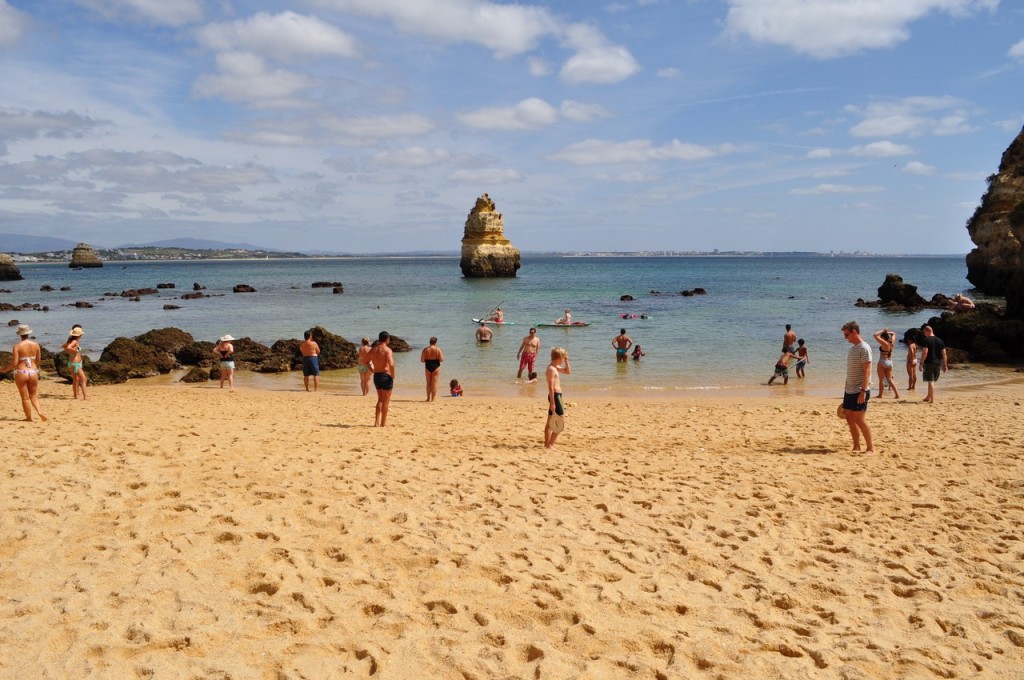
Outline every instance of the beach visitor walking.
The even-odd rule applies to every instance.
[[[521,379],[524,369],[528,369],[528,374],[534,371],[535,360],[540,348],[540,342],[537,336],[537,331],[535,327],[531,327],[527,335],[523,339],[517,354],[517,359],[519,359],[519,368],[517,374],[517,379]]]
[[[906,345],[907,349],[906,360],[906,368],[908,376],[908,391],[913,391],[916,387],[917,378],[919,331],[918,329],[909,329],[904,334],[903,341]]]
[[[859,325],[855,320],[842,325],[842,331],[846,339],[852,346],[849,351],[847,359],[847,368],[844,389],[843,407],[846,420],[852,436],[853,452],[859,452],[862,434],[866,447],[865,454],[874,454],[871,430],[866,420],[867,405],[870,398],[870,387],[872,356],[870,347],[862,338],[859,331]]]
[[[373,380],[377,393],[378,398],[375,407],[375,427],[385,427],[395,378],[395,368],[392,351],[390,347],[390,334],[386,331],[380,331],[378,341],[372,347],[368,356],[369,364],[373,372]]]
[[[25,416],[25,420],[31,422],[33,408],[41,421],[46,421],[47,417],[41,412],[37,390],[39,378],[39,366],[41,362],[41,349],[38,343],[31,339],[33,331],[27,324],[20,324],[15,331],[20,340],[12,348],[12,358],[10,364],[0,369],[0,373],[5,373],[14,369],[14,380],[20,396]]]
[[[887,383],[892,390],[895,398],[899,400],[899,395],[898,390],[892,378],[892,371],[893,365],[892,358],[892,354],[895,348],[895,333],[891,332],[888,328],[884,328],[872,335],[879,346],[879,361],[877,366],[877,370],[879,382],[879,398],[883,398],[885,389]]]
[[[360,381],[361,392],[363,396],[368,395],[371,376],[371,370],[369,364],[369,353],[372,347],[369,337],[363,337],[361,343],[357,357],[357,370],[359,375]]]
[[[79,391],[81,391],[82,399],[86,400],[87,375],[83,368],[84,362],[82,355],[80,341],[84,334],[84,330],[81,325],[75,324],[70,331],[68,339],[62,346],[68,356],[67,365],[72,371],[72,381],[73,397],[77,400]]]
[[[613,348],[615,348],[616,360],[617,363],[626,363],[628,358],[627,354],[633,343],[632,339],[626,334],[626,328],[620,328],[620,334],[611,341]]]
[[[482,343],[490,342],[493,336],[493,331],[489,328],[487,326],[485,321],[481,321],[476,331],[475,335],[477,342]]]
[[[921,341],[920,368],[922,372],[922,376],[927,385],[927,395],[923,402],[934,403],[935,384],[938,380],[941,373],[947,372],[948,368],[947,352],[944,342],[935,335],[931,326],[926,325],[922,328],[924,336]]]
[[[234,348],[232,342],[235,338],[229,334],[221,337],[215,346],[212,351],[215,357],[219,360],[220,374],[220,388],[223,388],[226,379],[230,389],[233,389],[233,376],[235,368],[234,355]]]
[[[319,345],[312,338],[312,331],[308,330],[304,332],[304,339],[299,347],[302,357],[303,374],[305,390],[310,392],[309,388],[310,376],[313,379],[314,391],[318,391],[318,378],[320,373],[319,360],[318,358],[320,351]]]
[[[436,397],[441,365],[444,360],[444,356],[443,352],[437,345],[438,337],[431,337],[429,341],[429,345],[422,350],[420,360],[424,365],[425,369],[426,391],[426,401],[434,401]]]
[[[796,357],[794,353],[784,349],[780,357],[777,361],[774,367],[774,375],[768,380],[768,385],[772,385],[775,379],[779,377],[783,377],[784,385],[788,383],[789,376],[788,371],[788,367],[789,361]]]
[[[805,365],[810,362],[808,349],[806,346],[804,339],[799,339],[796,355],[797,359],[796,370],[796,376],[801,379],[805,377]]]
[[[786,324],[783,343],[782,350],[795,354],[797,349],[797,335],[795,331],[793,331],[790,324]]]
[[[559,346],[551,349],[551,359],[546,372],[546,377],[548,388],[548,412],[544,432],[544,446],[548,449],[554,449],[559,434],[564,428],[564,408],[560,383],[560,373],[570,374],[571,370],[567,351]]]

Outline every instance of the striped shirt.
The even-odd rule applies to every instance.
[[[850,348],[848,356],[846,378],[844,392],[848,394],[855,393],[859,393],[861,389],[870,389],[870,371],[868,375],[868,385],[863,385],[864,375],[864,363],[871,364],[872,360],[872,354],[870,346],[863,340]]]

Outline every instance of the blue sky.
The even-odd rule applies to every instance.
[[[891,253],[965,253],[973,247],[965,227],[1005,149],[1024,125],[1024,4],[1004,0],[599,0],[512,4],[479,0],[299,0],[292,3],[218,0],[0,0],[0,232],[56,236],[103,246],[185,237],[248,242],[271,248],[365,253],[459,249],[465,217],[478,195],[488,192],[504,215],[506,235],[523,250],[795,250]]]

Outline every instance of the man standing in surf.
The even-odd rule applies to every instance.
[[[540,342],[536,334],[536,327],[530,327],[528,336],[525,336],[517,353],[517,358],[520,362],[517,375],[517,379],[521,379],[524,369],[528,369],[528,373],[534,372],[534,365],[537,353],[539,352]]]
[[[387,331],[380,331],[378,341],[368,354],[368,362],[373,372],[373,381],[377,391],[378,399],[375,408],[375,426],[384,427],[386,423],[390,400],[394,384],[395,368],[392,351],[389,346],[390,336]]]

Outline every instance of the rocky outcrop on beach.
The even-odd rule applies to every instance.
[[[496,206],[486,193],[478,198],[466,219],[460,265],[463,275],[468,278],[490,278],[515,277],[517,271],[521,266],[521,254],[504,235],[504,226],[502,214],[496,211]]]
[[[972,360],[995,363],[1012,363],[1024,360],[1024,319],[1008,319],[1001,309],[988,303],[979,303],[975,309],[958,313],[946,312],[940,316],[931,318],[928,322],[935,332],[949,347],[963,349],[969,354]]]
[[[23,279],[19,269],[10,255],[4,253],[0,253],[0,281],[10,281]]]
[[[857,299],[855,306],[872,308],[879,307],[891,311],[915,311],[927,308],[945,309],[949,306],[950,298],[943,294],[939,293],[934,294],[931,300],[925,300],[918,292],[917,286],[905,282],[900,275],[890,273],[886,275],[884,282],[877,290],[878,299],[874,301],[867,301],[862,298]]]
[[[85,243],[79,243],[74,249],[69,267],[74,268],[98,268],[104,266],[96,252],[91,246]]]
[[[1007,296],[1014,278],[1018,279],[1018,288],[1024,284],[1020,277],[1024,270],[1024,128],[1004,152],[997,173],[988,178],[988,188],[975,212],[966,225],[969,235],[976,246],[967,256],[968,280],[987,295]]]
[[[255,288],[250,285],[246,284],[238,284],[233,287],[233,293],[253,293],[257,292]]]

